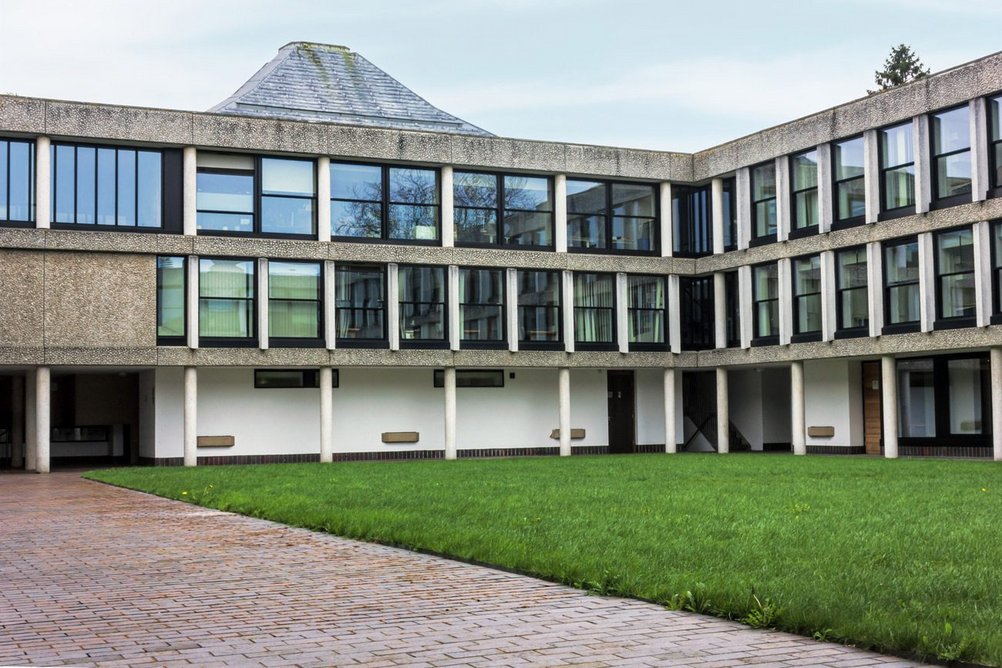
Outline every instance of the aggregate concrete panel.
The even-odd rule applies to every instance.
[[[157,254],[186,255],[194,254],[194,242],[197,237],[184,235],[168,234],[158,234],[156,237],[156,250]]]
[[[447,265],[451,263],[453,258],[453,249],[439,246],[421,246],[397,244],[373,243],[331,242],[328,247],[328,254],[327,259],[339,262],[362,263],[394,263]]]
[[[0,366],[40,365],[44,363],[45,356],[43,347],[39,346],[12,346],[2,345],[0,348]]]
[[[514,139],[513,144],[513,167],[520,170],[533,170],[550,173],[564,173],[566,169],[566,147],[561,143]],[[455,148],[453,158],[455,162]]]
[[[0,228],[0,248],[42,249],[46,246],[45,230],[41,230],[34,228]]]
[[[90,230],[85,228],[80,230],[45,230],[46,248],[52,250],[95,251],[110,252],[143,253],[157,253],[157,239],[159,235],[147,233],[134,232],[117,232],[109,230]]]
[[[452,145],[451,140],[451,135],[445,134],[425,132],[400,131],[398,135],[398,161],[440,164],[449,164],[451,160]]]
[[[691,154],[684,154],[635,149],[618,149],[619,176],[631,178],[648,179],[654,179],[660,181],[674,181],[691,182],[693,178]]]
[[[44,318],[45,294],[44,253],[39,251],[0,250],[0,295],[4,295],[0,302],[0,345],[7,347],[43,346],[44,341]]]
[[[380,128],[356,126],[344,126],[329,124],[323,124],[326,146],[324,153],[330,156],[333,161],[374,160],[394,160],[399,158],[399,131]]]
[[[613,147],[593,146],[586,145],[568,144],[565,148],[566,163],[565,168],[568,176],[580,175],[589,176],[601,175],[614,176],[622,176],[621,167],[621,150]]]
[[[137,347],[91,347],[57,346],[47,345],[44,351],[44,364],[52,366],[153,366],[157,364],[157,350],[155,346]]]
[[[45,133],[45,101],[41,99],[9,95],[0,95],[0,126],[7,132],[16,133],[41,134]]]
[[[193,243],[193,254],[201,256],[255,257],[319,260],[327,259],[328,255],[327,243],[317,241],[235,237],[205,236],[195,236]]]
[[[453,353],[448,350],[436,350],[404,349],[393,351],[387,349],[339,348],[331,352],[331,363],[336,366],[373,366],[406,367],[437,367],[453,365]]]
[[[511,169],[516,167],[515,158],[515,140],[502,138],[462,135],[458,135],[451,138],[451,161],[454,166],[461,167],[493,169]]]
[[[277,348],[264,350],[254,347],[231,348],[225,347],[202,347],[197,349],[175,346],[159,346],[156,351],[156,364],[160,366],[194,366],[205,367],[228,366],[251,367],[313,367],[330,365],[330,353],[324,348]]]
[[[272,119],[214,114],[192,114],[192,142],[195,146],[218,149],[237,149],[258,152],[270,152],[315,155],[325,154],[328,145],[324,127],[319,124]]]
[[[545,251],[525,251],[497,248],[466,248],[458,247],[453,249],[451,259],[453,263],[462,266],[509,267],[539,269],[566,269],[568,261],[566,253],[560,253]]]
[[[45,105],[46,116],[45,133],[54,138],[64,137],[71,138],[81,137],[144,142],[160,145],[188,145],[192,140],[192,114],[187,112],[159,109],[48,100]]]

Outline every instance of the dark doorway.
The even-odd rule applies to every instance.
[[[635,451],[635,379],[633,370],[608,370],[607,374],[609,449],[609,453],[631,453]]]
[[[877,361],[862,362],[862,385],[864,424],[864,441],[866,454],[877,455],[881,454],[882,442],[881,386],[881,363]]]

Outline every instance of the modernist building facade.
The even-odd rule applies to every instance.
[[[1002,133],[1002,54],[994,56],[693,154],[528,141],[497,137],[434,108],[344,48],[293,42],[224,104],[203,113],[0,96],[0,464],[45,472],[53,462],[111,461],[171,464],[714,450],[791,450],[796,453],[1002,457]]]

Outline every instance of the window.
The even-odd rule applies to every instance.
[[[52,222],[58,225],[92,225],[139,229],[163,228],[163,155],[160,151],[64,144],[52,144],[51,149]]]
[[[971,192],[971,155],[969,110],[966,104],[964,106],[930,115],[932,140],[932,162],[933,200],[941,204],[969,201]]]
[[[991,225],[992,239],[992,279],[993,301],[993,313],[992,322],[995,324],[1002,322],[1002,221],[993,221]]]
[[[360,164],[330,163],[331,193],[331,235],[338,238],[363,238],[424,243],[436,243],[440,238],[439,178],[437,169],[380,166]]]
[[[402,346],[413,345],[425,346],[429,343],[447,344],[445,267],[411,266],[400,266],[398,276],[400,336]]]
[[[901,359],[897,361],[899,429],[902,445],[989,447],[991,430],[990,383],[989,361],[987,354],[977,354],[914,359]]]
[[[724,272],[725,290],[725,333],[726,339],[725,343],[728,348],[741,346],[740,315],[739,280],[737,271]]]
[[[973,232],[970,228],[937,233],[936,238],[937,311],[938,318],[946,320],[956,319],[953,324],[964,326],[973,325],[976,315]],[[946,323],[936,323],[940,326]]]
[[[794,323],[793,342],[799,342],[820,340],[822,327],[821,270],[820,254],[806,257],[796,258],[792,261],[793,299],[793,319]]]
[[[936,436],[935,402],[935,379],[932,359],[905,359],[896,361],[896,369],[898,377],[899,406],[899,436],[907,438]]]
[[[910,213],[915,204],[915,169],[912,136],[914,130],[910,121],[900,125],[879,131],[881,187],[883,204],[882,211],[901,215]]]
[[[711,254],[713,250],[712,234],[711,195],[709,186],[697,187],[672,186],[672,197],[673,254],[683,257],[698,257]]]
[[[335,270],[336,312],[336,335],[337,345],[356,346],[360,347],[384,344],[387,337],[385,317],[385,268],[376,266],[336,264]]]
[[[311,160],[299,160],[268,158],[262,158],[260,162],[261,174],[261,232],[267,234],[283,234],[311,236],[316,235],[315,218],[315,163]]]
[[[867,258],[866,248],[861,246],[838,251],[836,255],[836,312],[837,322],[835,334],[837,338],[846,338],[852,336],[864,336],[868,334],[869,318]]]
[[[707,350],[715,347],[714,292],[713,275],[694,277],[680,277],[680,287],[679,304],[681,327],[681,346],[683,350]]]
[[[584,344],[581,348],[586,348],[591,344],[603,347],[608,347],[616,343],[615,303],[615,276],[611,274],[574,273],[574,331],[576,344]]]
[[[865,178],[864,141],[861,136],[833,143],[832,148],[833,182],[833,199],[834,203],[833,228],[845,228],[863,223],[865,218]]]
[[[817,232],[819,221],[818,177],[817,150],[812,150],[791,156],[790,162],[792,193],[791,192],[792,226],[791,235],[797,236],[794,232],[800,231],[804,233]]]
[[[568,216],[567,227],[568,247],[580,249],[599,249],[650,254],[657,250],[657,201],[655,186],[646,184],[608,183],[567,179],[567,200]]]
[[[282,389],[319,388],[319,371],[311,369],[254,369],[254,388],[259,389]],[[339,369],[332,369],[332,387],[339,388]]]
[[[628,275],[628,338],[631,348],[654,347],[664,350],[668,344],[666,329],[667,324],[666,305],[665,278],[660,276]]]
[[[736,190],[736,179],[732,177],[723,179],[723,210],[722,214],[723,218],[723,243],[724,251],[729,251],[737,249],[737,213]]]
[[[885,322],[884,331],[892,333],[896,331],[913,331],[917,329],[920,317],[919,270],[919,256],[917,239],[913,238],[884,245],[885,308]]]
[[[778,268],[776,262],[752,267],[753,293],[753,310],[754,332],[752,343],[756,345],[765,345],[778,343],[779,325]]]
[[[504,371],[487,369],[456,369],[456,388],[499,388],[504,387]],[[433,388],[444,388],[444,370],[436,368],[433,372]]]
[[[185,315],[186,295],[186,259],[182,257],[157,257],[157,336],[159,345],[172,345],[183,344],[186,336],[186,319]]]
[[[454,214],[455,240],[458,245],[505,245],[547,249],[553,246],[553,200],[550,178],[519,175],[502,175],[456,171],[454,175]]]
[[[285,343],[301,346],[309,342],[320,343],[322,330],[322,291],[321,264],[313,262],[292,262],[272,260],[268,262],[268,312],[269,344],[280,344]]]
[[[0,222],[11,223],[29,223],[34,221],[34,142],[0,139]]]
[[[776,170],[773,162],[769,162],[751,168],[752,216],[752,243],[765,243],[776,240],[777,222],[776,189]]]
[[[497,347],[505,341],[505,331],[504,302],[505,292],[504,271],[499,269],[481,269],[459,268],[459,309],[461,346],[466,347]]]
[[[560,273],[553,271],[526,271],[520,270],[517,275],[518,289],[518,318],[520,347],[551,347],[561,341],[560,303]]]
[[[988,99],[988,119],[989,149],[988,153],[990,170],[991,171],[990,180],[991,187],[997,189],[1002,187],[1002,95]]]
[[[255,337],[255,305],[254,301],[255,261],[248,259],[218,259],[200,258],[199,263],[199,333],[201,339],[215,340],[219,344],[249,345]]]

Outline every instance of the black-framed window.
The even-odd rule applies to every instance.
[[[932,162],[933,203],[941,206],[969,201],[972,190],[972,158],[971,153],[969,108],[966,104],[960,107],[930,114],[930,125],[932,148],[931,162]]]
[[[915,166],[914,157],[913,128],[912,121],[895,126],[878,130],[879,148],[881,204],[881,211],[890,215],[904,215],[913,212],[916,201]]]
[[[616,183],[567,179],[567,248],[583,250],[589,249],[642,254],[654,254],[658,249],[658,205],[657,188],[654,184],[632,183]]]
[[[616,303],[616,287],[614,274],[574,272],[573,276],[574,286],[574,334],[576,344],[583,349],[594,347],[608,348],[615,345],[617,332],[615,315]]]
[[[864,336],[868,334],[869,320],[868,279],[868,263],[866,246],[838,250],[836,254],[836,330],[835,334],[837,338],[845,338],[853,336]]]
[[[386,271],[384,266],[340,264],[335,265],[335,302],[336,341],[339,346],[374,347],[385,345],[387,339],[386,316]]]
[[[937,318],[946,322],[937,322],[935,326],[969,326],[974,324],[976,319],[976,300],[973,231],[970,227],[940,232],[935,235],[936,252],[935,261]]]
[[[991,222],[992,254],[992,274],[993,310],[992,323],[997,324],[1002,323],[1002,220],[997,220]]]
[[[817,232],[819,224],[818,158],[817,149],[807,151],[790,156],[791,206],[791,236],[799,236]]]
[[[35,185],[34,142],[30,141],[10,139],[0,139],[0,223],[29,224],[35,220]]]
[[[753,320],[754,334],[752,340],[752,345],[766,345],[778,343],[779,327],[779,295],[778,266],[776,262],[752,266],[752,280]]]
[[[254,369],[254,389],[302,389],[319,388],[319,371],[315,369]],[[339,369],[332,369],[332,388],[339,388]]]
[[[699,257],[713,254],[711,186],[692,187],[672,186],[672,194],[673,255],[684,257]]]
[[[899,331],[917,331],[920,319],[919,258],[918,242],[916,238],[909,238],[883,244],[884,260],[883,264],[885,301],[885,314],[884,333],[892,333]]]
[[[182,256],[168,257],[157,257],[157,317],[157,339],[159,345],[179,345],[184,343],[186,338],[186,305],[187,301],[186,278],[186,258]]]
[[[164,221],[165,151],[79,144],[54,143],[50,146],[51,164],[51,221],[54,225],[108,227],[119,229],[158,230],[165,228]]]
[[[798,342],[820,340],[822,333],[822,306],[821,263],[820,255],[816,255],[794,258],[792,262],[793,327],[792,340]]]
[[[997,194],[1002,188],[1002,95],[987,98],[988,130],[988,153],[990,173],[990,186]]]
[[[723,183],[722,211],[723,223],[723,245],[724,251],[736,250],[738,240],[737,225],[736,178],[731,177],[722,179]]]
[[[666,279],[662,276],[640,275],[628,275],[627,280],[628,290],[628,338],[631,349],[653,348],[664,349],[668,347],[666,296]]]
[[[439,244],[441,223],[439,173],[438,169],[413,167],[331,162],[330,168],[331,220],[331,237],[342,239],[371,239],[430,244]]]
[[[865,202],[866,198],[865,175],[864,139],[860,136],[832,143],[833,210],[833,228],[838,229],[861,224],[865,221]]]
[[[555,348],[562,340],[562,327],[560,310],[561,300],[561,273],[556,271],[519,270],[517,273],[518,303],[519,346],[524,348],[543,347]]]
[[[454,231],[456,245],[486,246],[497,245],[544,249],[551,249],[553,245],[554,214],[552,181],[549,177],[537,176],[455,171],[454,176]]]
[[[308,236],[316,236],[316,163],[312,160],[261,157],[260,162],[261,184],[260,209],[261,227],[260,232],[264,234],[274,234]]]
[[[398,272],[399,321],[401,347],[422,347],[448,345],[446,271],[445,267],[400,265]]]
[[[505,273],[503,269],[463,267],[459,269],[459,310],[461,347],[499,347],[506,341],[505,312]]]
[[[991,412],[990,369],[988,355],[983,353],[919,358],[896,359],[896,372],[898,384],[898,435],[902,445],[964,446],[968,447],[989,446],[992,429]]]
[[[776,240],[778,222],[776,180],[776,169],[773,160],[750,168],[750,174],[752,203],[751,210],[751,240],[752,244],[768,243]]]
[[[682,350],[707,350],[715,347],[715,301],[713,275],[679,278],[680,343]]]
[[[455,380],[457,388],[504,388],[504,370],[500,369],[457,369]],[[444,388],[444,369],[434,369],[433,374],[433,388]]]
[[[294,345],[301,346],[320,343],[323,329],[323,285],[321,264],[317,262],[281,261],[271,259],[268,263],[268,324],[270,345]]]
[[[741,346],[740,314],[739,277],[738,271],[729,271],[724,273],[725,319],[725,345],[729,348]]]
[[[256,262],[251,259],[217,258],[199,258],[199,335],[202,342],[223,345],[249,345],[256,340],[255,278]]]

